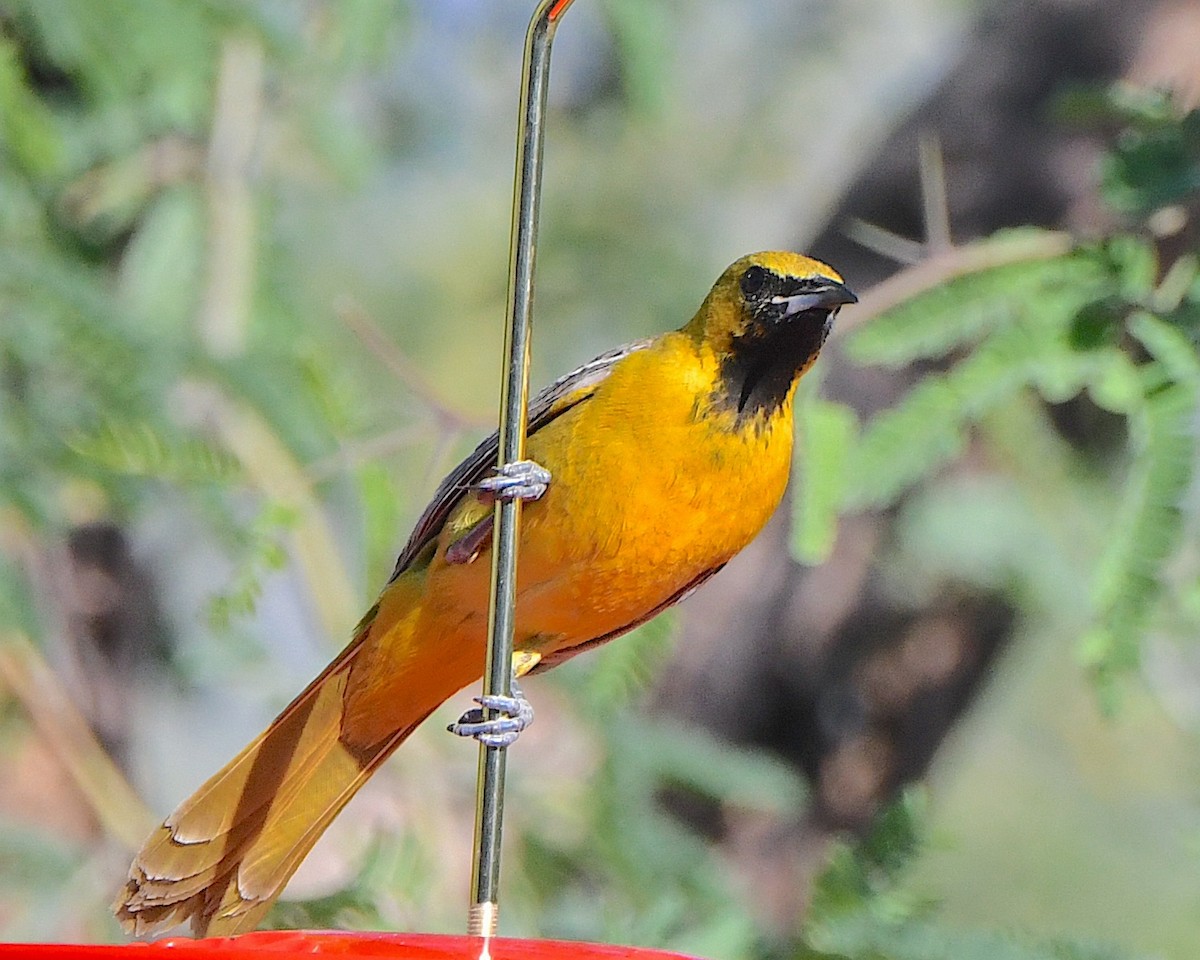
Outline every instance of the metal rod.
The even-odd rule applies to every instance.
[[[548,85],[551,45],[558,22],[573,0],[540,0],[527,32],[522,74],[510,256],[510,278],[507,301],[506,346],[499,426],[499,466],[524,459],[528,404],[531,319],[536,239],[541,185],[544,117]],[[468,935],[491,937],[496,933],[506,749],[480,745],[472,899],[468,920]],[[484,694],[510,695],[513,645],[518,533],[521,511],[521,500],[497,501],[492,559],[486,671],[483,686]]]

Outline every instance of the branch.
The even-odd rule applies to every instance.
[[[864,295],[860,303],[845,320],[839,319],[834,331],[841,335],[902,303],[954,279],[996,267],[1028,261],[1049,260],[1069,253],[1074,247],[1074,239],[1066,232],[1048,232],[1022,234],[978,241],[958,247],[952,247],[896,274],[874,287]]]
[[[67,696],[57,678],[25,635],[16,631],[0,632],[0,680],[22,705],[39,733],[69,773],[105,830],[132,851],[139,847],[157,821],[99,743],[83,716]]]

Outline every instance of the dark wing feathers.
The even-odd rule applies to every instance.
[[[499,445],[497,432],[493,432],[447,475],[435,492],[430,502],[416,523],[408,541],[398,558],[395,569],[389,582],[399,576],[437,535],[448,517],[469,489],[497,465]],[[606,352],[555,381],[536,395],[529,407],[527,436],[532,434],[575,406],[591,397],[597,385],[606,379],[615,364],[630,354],[649,347],[653,340],[643,339]]]

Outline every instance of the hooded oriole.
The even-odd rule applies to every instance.
[[[781,499],[791,464],[795,383],[817,358],[839,306],[856,300],[830,267],[797,254],[770,251],[739,259],[723,273],[692,319],[680,329],[605,354],[552,384],[531,403],[527,452],[553,477],[541,498],[526,507],[520,534],[514,667],[517,675],[549,667],[627,631],[671,605],[715,573],[759,532]],[[151,932],[189,919],[196,934],[228,934],[253,929],[327,825],[385,758],[441,703],[482,674],[488,601],[491,500],[507,482],[487,478],[498,451],[493,434],[447,477],[418,521],[388,583],[344,650],[268,728],[164,821],[136,857],[114,909],[130,932]]]

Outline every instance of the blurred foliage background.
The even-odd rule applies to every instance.
[[[664,946],[722,959],[1190,957],[1200,937],[1200,807],[1196,453],[1200,119],[1200,5],[1186,0],[905,0],[895,3],[578,0],[557,39],[539,265],[535,378],[540,384],[616,343],[682,323],[724,264],[750,249],[793,246],[830,260],[863,296],[803,393],[796,480],[789,507],[740,560],[674,615],[528,685],[540,715],[512,759],[502,932]],[[395,551],[437,480],[493,421],[498,382],[517,81],[526,5],[469,1],[0,0],[0,940],[118,940],[107,906],[144,831],[272,717],[338,648],[391,569]],[[458,932],[465,912],[475,755],[443,733],[439,713],[374,780],[304,865],[273,922]]]

